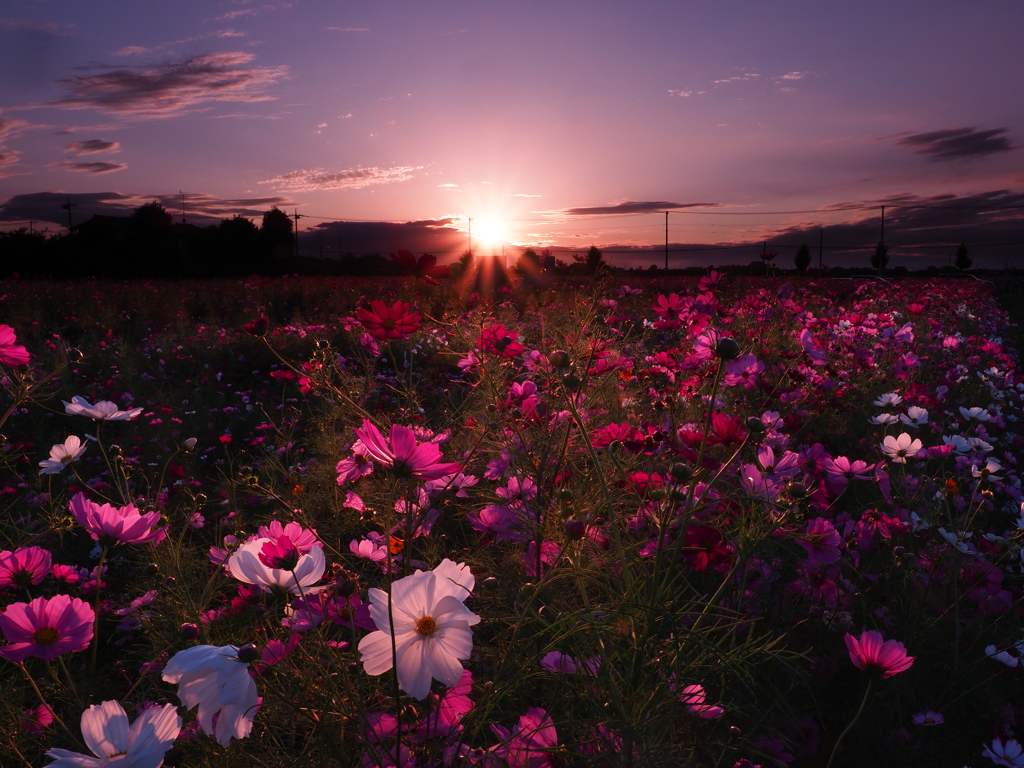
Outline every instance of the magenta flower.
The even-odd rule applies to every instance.
[[[680,702],[687,706],[689,712],[703,719],[714,719],[722,715],[724,711],[723,707],[705,704],[706,695],[702,686],[698,684],[692,684],[684,687],[680,693],[679,698]]]
[[[80,491],[71,501],[70,511],[75,520],[87,530],[93,539],[106,544],[147,543],[159,541],[165,533],[164,529],[154,529],[155,524],[160,520],[160,514],[154,511],[142,515],[134,505],[130,504],[123,507],[115,507],[109,504],[99,505],[87,499]]]
[[[826,565],[834,563],[840,559],[840,546],[842,542],[842,537],[829,520],[821,517],[808,521],[804,538],[797,539],[797,544],[806,551],[808,561]]]
[[[25,347],[14,343],[16,340],[16,336],[12,327],[8,325],[0,324],[0,364],[13,367],[20,365],[24,365],[29,362],[30,356]]]
[[[882,635],[876,631],[870,630],[862,633],[859,639],[847,633],[844,638],[853,664],[863,670],[876,670],[881,672],[881,678],[887,678],[907,670],[913,665],[914,657],[908,656],[904,644],[894,640],[883,641]]]
[[[545,710],[541,708],[530,708],[526,714],[520,717],[519,721],[511,733],[501,726],[491,725],[492,731],[504,742],[495,749],[496,753],[515,768],[544,768],[555,765],[555,753],[558,748],[558,737],[553,722]]]
[[[15,603],[8,606],[0,616],[0,629],[11,644],[0,649],[0,655],[17,664],[29,656],[50,660],[69,652],[80,651],[88,647],[93,637],[94,610],[82,600],[64,595],[57,595],[49,599],[40,597],[28,603]]]
[[[32,546],[17,549],[13,551],[0,551],[0,591],[15,587],[26,587],[39,584],[50,571],[52,563],[51,554],[46,550],[39,547]]]
[[[293,571],[297,566],[300,555],[299,551],[287,536],[283,535],[276,540],[270,539],[266,540],[258,553],[259,561],[269,568]]]
[[[364,420],[362,429],[356,429],[355,433],[372,459],[385,466],[391,467],[396,476],[429,480],[456,473],[462,470],[462,465],[455,463],[440,463],[441,452],[439,447],[433,442],[418,443],[414,430],[400,425],[392,425],[389,438],[385,438],[379,430],[368,420]]]
[[[419,328],[420,322],[420,316],[418,312],[413,311],[408,303],[401,301],[397,301],[389,308],[382,300],[373,300],[371,304],[371,309],[357,308],[356,315],[359,321],[373,338],[382,340],[407,338]]]
[[[52,723],[54,718],[52,708],[46,704],[41,704],[32,709],[24,711],[19,723],[19,729],[28,736],[41,736]]]

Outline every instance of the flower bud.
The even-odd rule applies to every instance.
[[[195,447],[197,443],[197,438],[193,437],[189,437],[183,442],[183,446],[185,451],[192,451]]]
[[[745,423],[748,431],[752,433],[763,433],[767,431],[766,427],[760,417],[752,416],[747,418]]]
[[[677,482],[684,483],[693,478],[693,470],[686,464],[678,461],[677,463],[673,464],[669,471],[671,475]]]
[[[190,641],[198,639],[200,635],[200,629],[197,624],[190,622],[186,622],[180,625],[180,631],[183,638]]]
[[[552,367],[559,370],[568,368],[571,363],[571,359],[568,353],[562,350],[558,350],[550,353],[548,360]]]
[[[722,337],[717,342],[714,348],[714,354],[719,358],[723,360],[732,360],[739,356],[739,346],[737,342],[730,337]]]
[[[248,664],[257,660],[260,656],[259,650],[255,644],[250,643],[242,646],[238,649],[237,656],[239,662]]]
[[[570,518],[563,523],[566,536],[569,540],[580,540],[585,536],[587,527],[585,522],[577,518]]]

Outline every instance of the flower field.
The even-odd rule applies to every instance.
[[[0,765],[73,766],[682,766],[1024,765],[1024,604],[1022,600],[1024,389],[1009,319],[984,281],[748,279],[712,273],[704,277],[463,286],[426,279],[0,283],[0,473]]]

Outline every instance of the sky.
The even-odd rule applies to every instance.
[[[946,265],[962,241],[978,266],[1024,266],[1024,4],[1018,0],[825,3],[819,1],[553,0],[452,1],[212,0],[69,2],[65,0],[5,0],[0,6],[0,227],[67,231],[69,209],[74,224],[95,214],[124,215],[154,199],[191,224],[208,225],[239,214],[258,222],[272,205],[298,215],[300,250],[313,256],[410,250],[452,261],[465,251],[517,254],[525,247],[550,248],[566,260],[596,244],[615,265],[663,264],[667,224],[671,266],[756,262],[766,242],[784,267],[802,242],[827,266],[866,263],[875,244],[884,236],[893,266]]]

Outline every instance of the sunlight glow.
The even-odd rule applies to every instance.
[[[472,221],[472,236],[478,248],[489,249],[500,245],[504,239],[504,227],[502,221],[495,219],[474,219]]]

